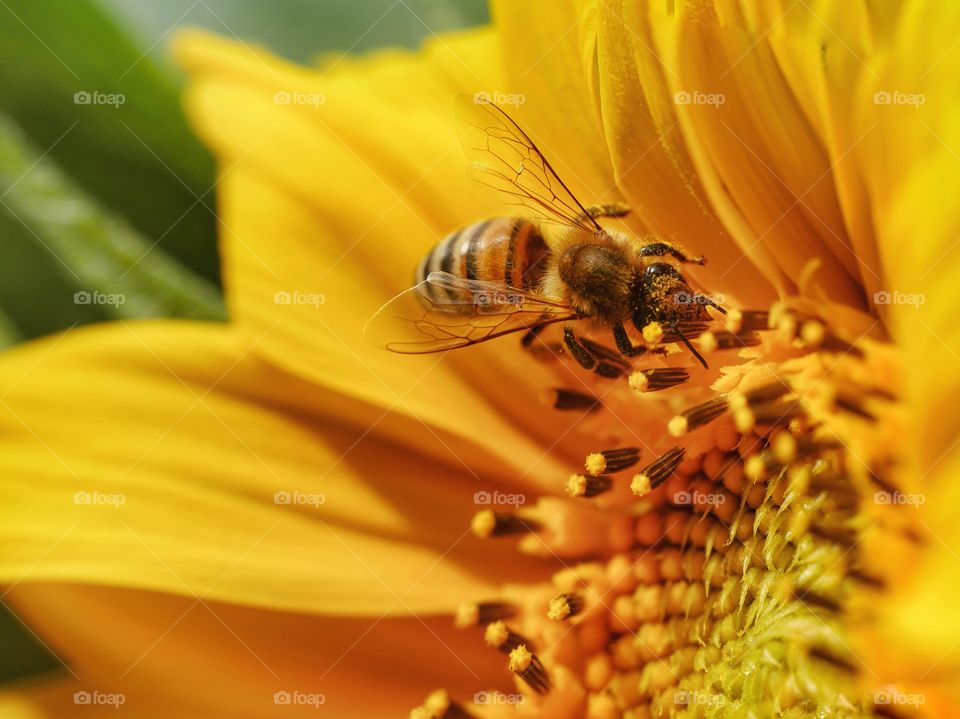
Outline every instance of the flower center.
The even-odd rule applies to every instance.
[[[520,535],[520,550],[557,559],[562,568],[547,580],[522,587],[508,586],[496,600],[465,604],[457,614],[457,626],[478,633],[490,650],[504,653],[504,668],[515,676],[518,694],[512,695],[530,716],[606,719],[680,714],[692,716],[863,715],[877,710],[859,659],[851,647],[850,627],[868,617],[871,594],[885,587],[884,569],[866,550],[876,533],[903,535],[896,516],[904,507],[883,499],[899,492],[899,458],[894,454],[903,412],[896,399],[899,373],[895,348],[875,340],[843,338],[823,320],[777,305],[768,313],[730,313],[723,331],[705,332],[698,341],[704,355],[739,346],[742,363],[724,369],[708,397],[677,414],[665,427],[673,445],[653,457],[634,447],[605,449],[588,455],[584,472],[566,480],[567,499],[543,498],[534,507],[511,514],[483,510],[474,517],[473,533],[490,539]],[[410,716],[443,719],[494,715],[504,708],[457,701],[438,691]],[[687,371],[660,367],[635,373],[629,385],[642,393],[682,385]]]

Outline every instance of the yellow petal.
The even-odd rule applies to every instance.
[[[277,371],[254,355],[259,337],[243,336],[222,326],[171,322],[111,325],[75,331],[10,351],[0,362],[0,492],[0,581],[11,584],[44,581],[74,581],[120,585],[303,612],[366,614],[450,611],[467,596],[484,595],[501,566],[513,577],[523,565],[502,563],[467,537],[475,483],[465,469],[409,450],[394,440],[411,433],[411,425]],[[469,457],[472,450],[451,440],[451,445]]]
[[[249,716],[266,717],[399,717],[441,684],[464,698],[489,685],[486,678],[500,676],[501,657],[485,648],[474,633],[456,631],[450,618],[327,618],[235,606],[149,592],[73,585],[52,584],[15,588],[6,599],[43,636],[71,668],[58,685],[27,694],[50,717],[105,717],[127,714],[145,719],[176,716],[205,717]],[[74,692],[122,695],[121,707],[94,703],[74,704]]]
[[[467,181],[464,158],[453,126],[452,105],[456,92],[500,91],[501,83],[493,56],[497,38],[485,31],[436,40],[420,57],[390,51],[362,61],[342,61],[325,73],[307,72],[265,55],[252,56],[247,46],[205,35],[182,35],[175,52],[192,77],[187,106],[196,127],[221,161],[221,178],[218,188],[228,301],[233,318],[259,332],[270,331],[257,348],[278,365],[389,412],[419,419],[428,433],[451,434],[485,447],[490,457],[511,465],[522,480],[543,482],[566,469],[544,451],[577,420],[546,413],[539,396],[552,382],[542,364],[523,356],[514,337],[444,357],[399,357],[372,346],[362,336],[363,325],[386,299],[411,284],[420,257],[444,234],[475,219],[508,212]],[[275,93],[288,93],[290,103],[275,103]],[[584,449],[571,442],[570,460]],[[318,100],[316,105],[296,103],[297,98]],[[458,457],[447,451],[446,460],[459,464]],[[484,462],[471,466],[485,472]]]
[[[860,95],[859,123],[877,122],[859,158],[870,189],[872,217],[884,270],[884,294],[873,298],[904,353],[906,400],[915,417],[903,441],[910,449],[908,473],[916,481],[910,490],[927,498],[918,532],[927,538],[920,559],[903,570],[905,578],[883,606],[885,637],[897,653],[933,679],[945,670],[960,667],[960,629],[949,601],[960,589],[960,536],[956,523],[957,475],[960,465],[960,327],[956,315],[957,276],[960,271],[960,208],[952,194],[960,179],[960,96],[956,81],[960,68],[955,29],[960,21],[960,8],[954,3],[917,1],[906,3],[899,16],[891,48]],[[937,671],[925,671],[935,663]]]

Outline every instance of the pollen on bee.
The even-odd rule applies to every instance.
[[[585,605],[585,601],[580,595],[576,594],[565,593],[557,596],[550,601],[547,616],[550,619],[556,621],[563,621],[581,612]]]

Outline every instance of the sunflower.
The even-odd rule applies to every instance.
[[[174,53],[192,79],[186,100],[195,128],[217,155],[221,246],[231,323],[129,322],[72,331],[15,348],[0,359],[0,437],[4,495],[0,568],[8,602],[69,668],[64,679],[7,693],[8,706],[59,716],[124,708],[142,717],[179,715],[388,716],[410,710],[419,717],[523,715],[551,717],[951,715],[959,696],[960,626],[952,601],[960,579],[960,535],[952,515],[960,398],[960,332],[951,312],[960,212],[944,191],[960,181],[959,9],[949,2],[510,2],[494,2],[494,27],[436,37],[417,55],[393,51],[301,69],[242,44],[195,32],[179,36]],[[400,357],[367,345],[361,328],[384,301],[407,287],[420,258],[453,228],[506,212],[467,181],[449,106],[457,92],[481,93],[502,104],[531,135],[580,199],[628,204],[624,225],[636,238],[663,238],[709,259],[688,275],[726,307],[694,342],[710,363],[704,371],[676,344],[614,383],[537,360],[507,338],[443,356]],[[597,398],[593,411],[555,411],[557,392]],[[685,367],[676,385],[660,391],[658,367]]]

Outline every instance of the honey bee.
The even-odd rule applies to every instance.
[[[459,96],[455,112],[473,178],[503,193],[512,203],[527,208],[523,217],[496,217],[476,222],[447,235],[425,255],[416,272],[416,284],[384,305],[369,322],[364,332],[371,341],[393,352],[411,354],[439,352],[475,344],[513,333],[526,332],[522,344],[529,347],[545,327],[563,322],[563,345],[580,366],[604,376],[617,377],[629,370],[629,359],[648,351],[645,343],[633,343],[626,326],[640,332],[651,323],[657,322],[664,331],[663,341],[682,342],[706,368],[706,361],[687,339],[687,331],[705,327],[707,304],[724,310],[692,288],[675,263],[704,264],[704,258],[688,256],[682,249],[659,239],[643,241],[627,233],[604,229],[597,219],[626,217],[630,208],[619,203],[586,207],[578,201],[528,135],[498,106],[476,96]],[[580,320],[592,320],[593,328],[611,331],[616,350],[577,334],[573,326]],[[540,223],[561,225],[548,243]]]

